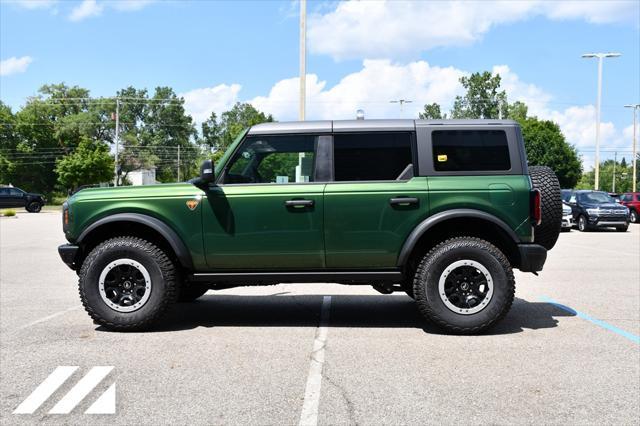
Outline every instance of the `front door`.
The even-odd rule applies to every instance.
[[[207,199],[203,206],[203,234],[207,263],[212,270],[225,269],[253,269],[257,270],[310,269],[324,267],[323,212],[323,199],[324,183],[314,183],[316,150],[318,137],[313,135],[248,136],[233,155],[218,181],[207,193]]]
[[[334,133],[334,182],[327,184],[325,191],[325,238],[327,267],[336,269],[345,268],[375,269],[395,267],[400,249],[413,228],[428,215],[428,189],[426,177],[414,177],[412,146],[413,133],[409,132],[373,132],[369,133]]]

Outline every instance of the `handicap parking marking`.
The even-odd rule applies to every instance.
[[[560,303],[546,296],[542,296],[541,299],[542,300],[553,305],[558,308],[568,312],[576,316],[592,323],[607,330],[611,331],[637,344],[640,344],[640,336],[634,334],[621,329],[610,324],[604,321],[594,318],[582,312],[576,310]]]

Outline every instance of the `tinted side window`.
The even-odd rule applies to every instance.
[[[637,195],[636,196],[636,201],[640,201],[640,194],[639,194]]]
[[[372,133],[340,134],[334,134],[334,165],[335,181],[360,181],[393,180],[404,178],[403,173],[412,163],[411,144],[411,133],[393,133],[371,132]]]
[[[291,136],[259,136],[247,138],[238,149],[229,163],[223,182],[227,184],[240,183],[293,183],[312,182],[314,175],[315,144],[317,136],[293,135]]]
[[[9,194],[9,189],[7,188],[0,188],[0,196],[8,196]]]
[[[433,154],[434,167],[436,171],[502,171],[511,169],[507,139],[505,132],[501,130],[442,130],[432,132]]]

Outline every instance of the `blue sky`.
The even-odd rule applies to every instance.
[[[618,51],[623,56],[605,61],[602,119],[603,149],[630,149],[631,113],[621,105],[640,102],[640,1],[500,2],[369,2],[347,3],[309,1],[308,8],[308,118],[351,118],[357,108],[363,108],[368,117],[413,117],[425,102],[438,102],[448,106],[459,91],[458,77],[474,71],[491,70],[502,74],[510,100],[523,99],[535,114],[559,122],[568,139],[582,150],[587,164],[594,144],[594,108],[596,93],[596,61],[579,58],[582,53],[596,51]],[[110,96],[127,85],[149,89],[166,84],[187,98],[187,108],[198,122],[212,111],[221,112],[236,101],[248,101],[282,119],[296,119],[298,60],[298,2],[289,1],[195,1],[189,2],[137,0],[103,1],[1,1],[0,6],[0,99],[16,109],[43,84],[62,82],[89,88],[93,96]],[[403,112],[388,100],[399,98],[414,100]]]

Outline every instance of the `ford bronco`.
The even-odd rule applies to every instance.
[[[175,301],[192,301],[208,291],[240,286],[314,282],[369,285],[383,293],[403,291],[416,300],[419,311],[427,318],[451,333],[468,334],[483,331],[505,316],[514,300],[515,284],[512,268],[534,273],[540,271],[560,232],[562,207],[559,184],[554,172],[545,167],[528,167],[519,124],[508,120],[348,120],[258,124],[242,132],[215,166],[210,159],[202,164],[200,176],[186,183],[81,190],[63,203],[63,230],[69,243],[58,247],[62,260],[79,274],[79,297],[92,320],[112,330],[137,330],[151,327]]]

